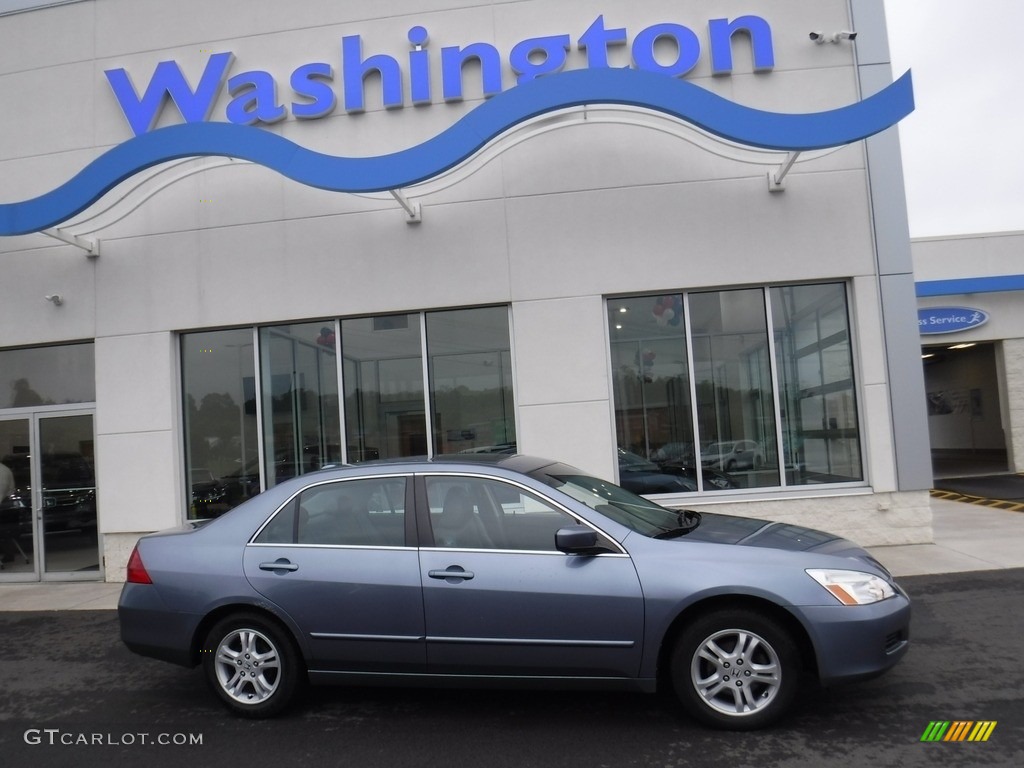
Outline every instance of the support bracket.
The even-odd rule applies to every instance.
[[[59,228],[51,228],[49,229],[40,230],[40,233],[65,243],[81,249],[85,251],[87,258],[94,259],[100,256],[100,240],[85,238],[68,233]]]
[[[774,193],[784,191],[785,187],[784,180],[802,152],[794,151],[788,153],[784,161],[778,168],[773,171],[769,171],[767,175],[769,191]]]
[[[400,190],[389,190],[390,193],[406,212],[407,215],[406,224],[416,224],[422,222],[422,205],[418,202],[410,201],[406,195]]]

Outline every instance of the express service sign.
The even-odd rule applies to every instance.
[[[979,309],[960,307],[931,307],[918,309],[918,324],[920,334],[925,335],[943,334],[964,331],[978,327],[986,323],[989,318],[989,314]]]

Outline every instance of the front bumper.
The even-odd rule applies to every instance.
[[[799,607],[794,609],[807,630],[815,650],[820,681],[825,685],[870,678],[886,672],[902,658],[909,648],[911,609],[910,601],[900,591],[893,597],[871,605],[857,606],[817,606]]]

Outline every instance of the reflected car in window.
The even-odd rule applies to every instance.
[[[619,484],[631,492],[639,494],[656,494],[696,492],[698,488],[695,476],[689,477],[680,472],[672,473],[663,471],[659,465],[645,459],[637,454],[618,449]]]
[[[209,469],[203,468],[193,468],[190,472],[191,505],[190,512],[192,517],[205,518],[215,517],[227,511],[230,507],[226,485],[217,479]]]
[[[750,440],[716,441],[701,449],[701,460],[703,466],[725,470],[726,472],[743,469],[758,469],[764,464],[764,450],[757,442]]]
[[[704,491],[731,489],[741,487],[732,476],[725,472],[704,467],[701,471]],[[689,463],[671,460],[659,464],[661,471],[670,474],[680,475],[696,488],[697,469]]]
[[[776,722],[790,711],[808,674],[827,685],[873,677],[893,667],[908,649],[911,602],[881,564],[849,540],[799,526],[667,508],[562,463],[520,455],[482,454],[363,464],[314,472],[282,483],[213,520],[141,537],[131,555],[118,609],[122,641],[136,653],[190,667],[201,666],[213,693],[234,713],[253,718],[273,716],[288,707],[303,683],[444,685],[668,691],[687,714],[713,728],[754,729]]]
[[[643,495],[675,493],[695,493],[699,490],[696,470],[691,463],[678,460],[668,460],[655,463],[647,460],[637,454],[626,451],[620,448],[618,452],[619,484],[632,492]],[[739,487],[738,483],[725,472],[705,468],[701,470],[704,491],[730,489]]]
[[[688,464],[692,464],[694,459],[693,444],[686,442],[670,442],[662,445],[650,453],[651,460],[660,465],[665,462],[674,461]]]
[[[41,497],[44,528],[47,533],[78,530],[95,530],[97,525],[96,487],[94,470],[90,461],[80,453],[51,452],[42,454],[43,489]],[[9,510],[23,509],[32,510],[33,502],[30,475],[30,459],[28,454],[5,455],[0,461],[10,468],[15,479],[16,491],[5,507]],[[29,517],[23,523],[23,527],[28,528],[32,522]]]

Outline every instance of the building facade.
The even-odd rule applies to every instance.
[[[16,479],[4,509],[5,566],[0,580],[120,578],[137,536],[222,512],[283,479],[333,463],[425,454],[512,451],[550,456],[649,493],[664,503],[818,526],[871,545],[931,540],[931,472],[909,240],[896,123],[913,106],[909,80],[890,72],[882,0],[663,3],[505,2],[284,3],[228,1],[82,0],[0,16],[0,94],[7,105],[0,128],[0,457]]]
[[[1021,301],[1024,277],[1019,271],[1024,250],[1024,232],[1000,232],[973,235],[914,239],[912,246],[915,269],[931,448],[937,464],[946,463],[952,468],[974,465],[994,471],[1020,472],[1024,466],[1024,305]]]

